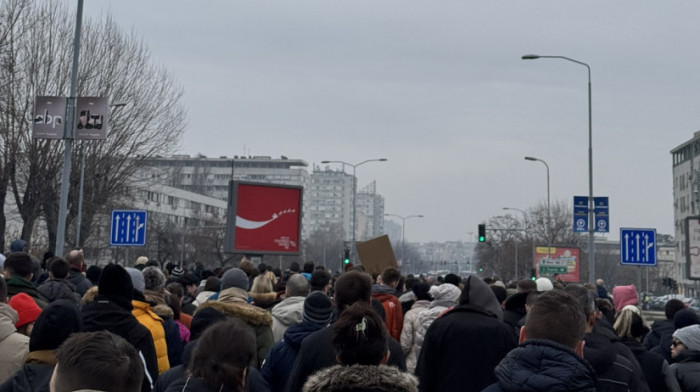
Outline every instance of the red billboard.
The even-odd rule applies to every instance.
[[[545,276],[554,279],[558,279],[564,282],[580,282],[579,272],[580,266],[579,248],[550,247],[548,252],[548,247],[541,247],[537,246],[535,253],[535,266],[538,276]]]
[[[261,254],[299,254],[301,234],[302,200],[303,187],[272,184],[249,183],[234,181],[230,186],[225,251],[232,253]]]

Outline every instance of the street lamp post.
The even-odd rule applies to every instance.
[[[388,160],[387,158],[379,158],[375,159],[369,159],[356,164],[352,164],[344,161],[334,160],[327,160],[321,161],[322,164],[339,163],[353,167],[353,181],[352,204],[352,246],[355,251],[356,241],[356,201],[357,187],[356,168],[366,163],[373,162],[384,162]]]
[[[395,214],[386,213],[383,215],[388,216],[392,216],[398,218],[402,220],[402,231],[401,244],[402,242],[401,249],[401,255],[402,261],[405,261],[405,223],[407,219],[414,218],[422,218],[425,216],[421,214],[419,215],[410,215],[405,217]]]
[[[589,283],[595,284],[595,258],[594,235],[594,211],[593,188],[593,163],[592,140],[592,97],[591,70],[588,64],[574,59],[563,56],[543,56],[531,54],[522,56],[522,60],[533,60],[543,58],[549,58],[566,60],[586,67],[588,75],[588,102],[589,144],[588,148],[589,180],[588,218],[589,234],[588,242],[589,264]]]
[[[551,219],[550,196],[550,174],[549,167],[546,161],[535,157],[526,156],[524,160],[534,161],[538,161],[544,164],[546,168],[547,180],[547,220],[546,233],[548,240],[548,258],[551,258],[551,243],[553,239],[551,233]]]

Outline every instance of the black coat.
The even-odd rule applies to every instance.
[[[337,364],[335,351],[332,341],[334,332],[332,327],[327,327],[313,333],[304,339],[296,359],[289,378],[286,391],[291,392],[300,392],[308,377],[321,369],[336,365]],[[406,371],[405,357],[399,343],[391,337],[387,337],[390,354],[388,365],[394,366],[398,367],[401,371]]]
[[[670,371],[676,378],[683,392],[700,392],[700,351],[690,350],[687,349],[680,352],[677,356],[674,363],[670,365]]]
[[[0,385],[0,392],[49,392],[49,384],[55,365],[47,364],[27,363],[10,378]]]
[[[643,345],[635,339],[629,338],[625,338],[621,341],[632,351],[641,367],[650,390],[656,392],[666,392],[668,389],[666,384],[664,370],[668,365],[664,358],[657,354],[647,351]]]
[[[79,270],[70,269],[69,274],[67,278],[75,287],[77,292],[81,297],[84,296],[85,292],[93,286],[92,282],[83,274]]]
[[[596,323],[593,329],[593,334],[605,337],[608,341],[612,343],[612,348],[616,353],[629,361],[633,374],[633,378],[629,388],[633,392],[650,392],[640,365],[632,351],[623,343],[621,341],[608,321],[604,319],[600,319]]]
[[[427,332],[416,367],[416,374],[420,380],[420,392],[438,391],[442,392],[455,391],[480,391],[496,381],[494,369],[510,350],[518,345],[511,327],[486,310],[475,305],[464,304],[456,307],[433,322]]]
[[[487,388],[485,392],[515,391],[532,392],[548,391],[557,392],[572,391],[583,392],[596,392],[595,372],[588,362],[568,348],[557,343],[545,340],[531,340],[525,342],[508,354],[494,370],[498,381]]]
[[[63,279],[50,279],[41,284],[37,289],[40,294],[48,300],[48,302],[52,302],[58,299],[65,299],[73,301],[78,307],[82,306],[82,298],[76,291],[75,285],[72,284],[69,280]]]
[[[652,351],[660,355],[668,361],[671,362],[671,354],[670,347],[672,340],[672,335],[676,328],[675,328],[673,320],[658,320],[653,323],[650,332],[645,337],[643,341],[643,345],[647,350]]]
[[[131,312],[106,298],[98,295],[93,302],[88,303],[84,305],[82,310],[83,322],[83,331],[90,332],[106,330],[120,336],[129,342],[144,356],[149,375],[145,375],[142,390],[151,392],[150,391],[158,376],[157,358],[153,341],[150,331],[138,322]]]

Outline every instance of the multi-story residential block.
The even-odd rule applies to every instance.
[[[376,181],[372,181],[370,184],[358,191],[357,198],[357,224],[358,230],[356,235],[358,241],[362,241],[377,237],[384,234],[384,198],[380,195],[376,193]]]

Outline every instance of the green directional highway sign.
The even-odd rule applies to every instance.
[[[539,272],[541,275],[546,274],[565,274],[569,271],[568,270],[567,266],[556,266],[544,265],[540,265],[539,268]]]

